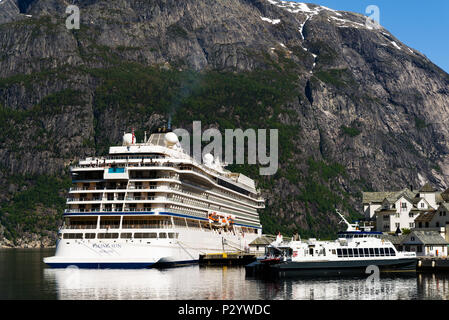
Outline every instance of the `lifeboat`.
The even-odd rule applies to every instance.
[[[211,223],[219,223],[220,221],[220,216],[215,212],[211,212],[213,213],[209,213],[208,218]]]

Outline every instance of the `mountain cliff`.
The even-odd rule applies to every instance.
[[[325,237],[334,234],[338,220],[333,211],[335,205],[354,217],[360,216],[361,191],[385,190],[430,182],[443,189],[449,183],[449,129],[447,125],[449,104],[449,75],[416,50],[408,47],[384,28],[375,29],[365,25],[365,16],[309,4],[269,0],[113,0],[66,1],[62,0],[2,0],[0,4],[0,183],[1,190],[0,231],[7,240],[19,245],[38,239],[52,239],[60,221],[67,185],[67,166],[81,157],[104,153],[110,145],[120,143],[122,132],[134,126],[138,139],[172,115],[175,127],[189,128],[194,120],[201,120],[204,128],[277,128],[280,134],[280,167],[275,176],[260,177],[256,166],[232,166],[256,179],[267,201],[267,209],[260,215],[266,232],[282,231],[288,233],[298,230],[305,236]],[[80,30],[66,28],[66,8],[70,3],[80,7]]]

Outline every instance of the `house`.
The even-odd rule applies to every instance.
[[[250,253],[261,254],[265,253],[265,248],[269,245],[274,241],[276,240],[276,236],[272,235],[261,235],[263,236],[257,238],[250,243],[249,246]]]
[[[438,232],[434,231],[418,231],[414,230],[403,239],[400,244],[404,247],[405,251],[416,252],[417,256],[431,256],[446,257],[448,253],[448,248],[449,242],[444,239]]]
[[[417,209],[414,203],[417,203],[414,192],[408,189],[405,189],[401,191],[391,194],[383,200],[380,207],[376,210],[375,209],[376,227],[377,231],[384,232],[395,232],[398,228],[403,229],[409,229],[414,227],[415,213],[410,210]]]
[[[444,202],[439,205],[438,209],[426,212],[422,212],[415,220],[415,231],[433,231],[437,232],[447,241],[449,241],[449,202]]]
[[[446,217],[449,217],[449,189],[441,193],[430,184],[428,182],[418,190],[413,190],[413,188],[389,192],[363,192],[363,208],[366,220],[376,221],[376,230],[382,232],[395,232],[398,228],[402,230],[407,229],[422,228],[445,228],[446,224]],[[431,221],[427,221],[430,216],[434,217],[433,212],[438,212],[434,226],[430,227]],[[445,229],[426,230],[429,231],[439,231],[445,237]],[[420,222],[422,227],[417,227]],[[441,219],[437,218],[441,215]]]

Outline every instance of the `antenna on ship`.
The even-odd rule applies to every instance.
[[[341,217],[342,221],[340,221],[340,223],[343,222],[347,225],[347,230],[345,231],[357,231],[358,224],[350,224],[345,218],[339,211],[338,209],[335,209],[336,213]]]

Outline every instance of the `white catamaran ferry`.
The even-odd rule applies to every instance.
[[[282,236],[278,236],[276,240],[266,248],[266,255],[258,261],[246,266],[247,275],[284,277],[293,276],[335,276],[359,274],[366,275],[367,267],[376,266],[382,272],[395,272],[416,271],[417,258],[415,253],[407,252],[398,252],[392,243],[382,238],[382,233],[360,228],[357,224],[351,224],[336,210],[347,226],[347,231],[338,233],[338,239],[333,241],[318,241],[312,238],[302,242],[299,237],[290,241],[283,241]]]
[[[241,174],[228,171],[221,162],[210,154],[205,155],[203,164],[198,163],[182,149],[176,134],[162,127],[142,143],[136,143],[134,133],[123,134],[123,146],[111,146],[107,157],[87,158],[70,168],[73,184],[67,200],[68,209],[64,211],[64,222],[59,231],[55,256],[45,258],[43,262],[52,267],[65,267],[73,265],[82,268],[145,268],[161,266],[174,266],[198,262],[200,254],[247,250],[249,243],[261,235],[262,228],[257,210],[265,207],[253,180]]]

